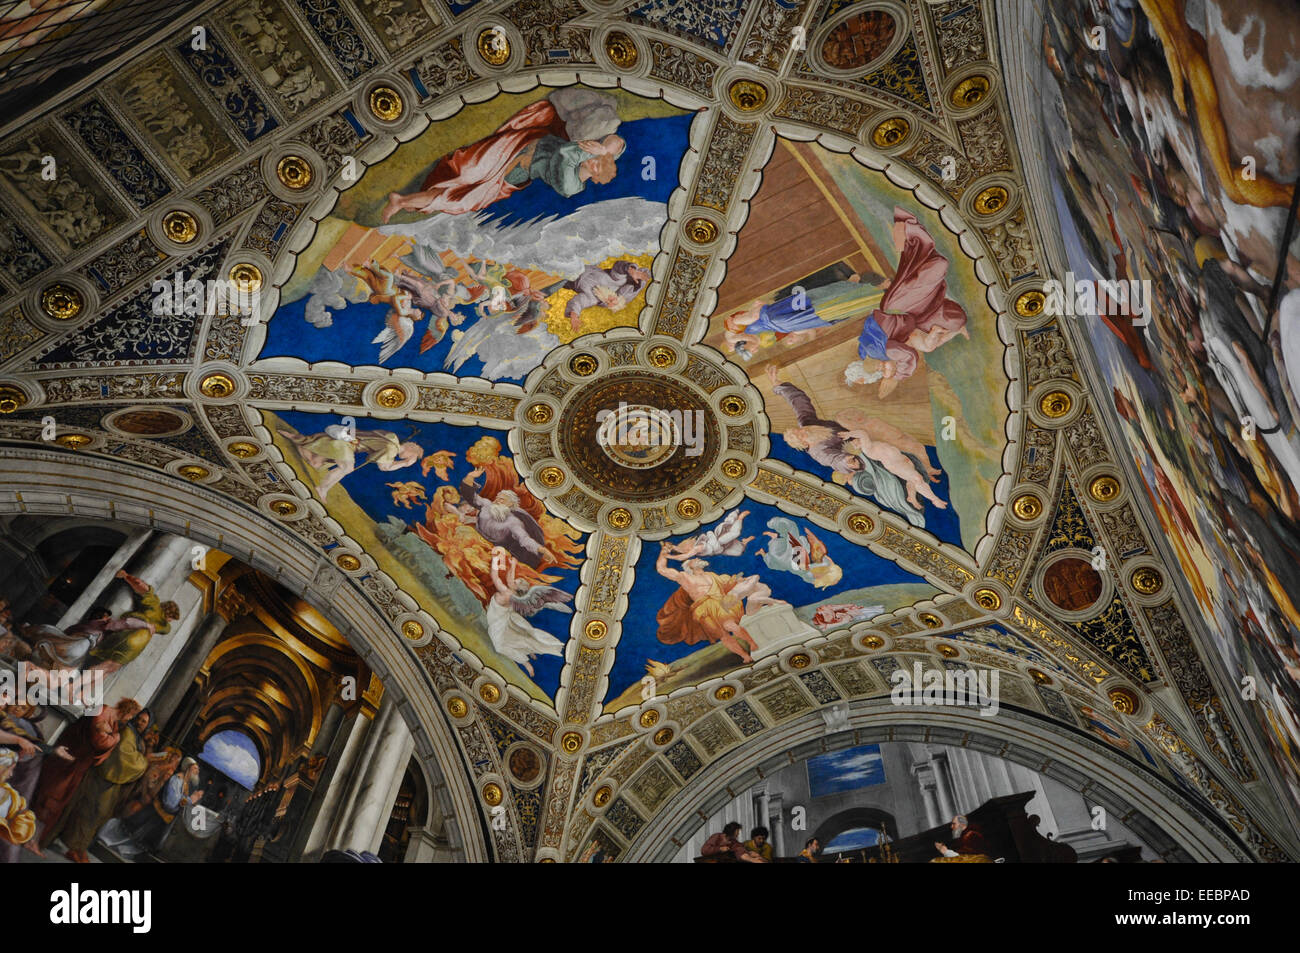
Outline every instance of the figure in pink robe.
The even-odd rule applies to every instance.
[[[946,279],[948,260],[936,250],[933,239],[912,213],[896,206],[894,216],[894,240],[900,254],[897,270],[879,306],[865,320],[859,339],[859,359],[872,358],[883,363],[877,376],[861,377],[866,384],[882,379],[881,396],[885,396],[898,382],[908,378],[916,371],[920,353],[928,353],[958,334],[969,337],[966,328],[968,317],[961,305],[947,296]]]
[[[522,108],[490,136],[456,150],[438,160],[418,191],[406,195],[391,193],[381,215],[384,223],[400,210],[429,214],[440,212],[457,215],[486,208],[539,178],[566,197],[582,190],[587,180],[606,184],[616,176],[615,161],[626,143],[612,132],[597,140],[570,141],[569,135],[574,127],[556,107],[553,96]]]

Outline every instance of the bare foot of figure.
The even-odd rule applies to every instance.
[[[400,204],[401,195],[395,192],[389,194],[387,203],[382,212],[381,217],[383,224],[387,224],[392,216],[400,209]]]

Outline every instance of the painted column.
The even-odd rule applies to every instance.
[[[955,808],[950,784],[947,759],[945,755],[937,755],[932,758],[931,763],[935,781],[935,791],[939,804],[939,808],[943,816],[942,821],[949,821],[958,813]]]
[[[164,725],[174,715],[204,662],[220,640],[228,624],[227,620],[217,613],[211,612],[195,626],[192,634],[184,641],[182,650],[171,665],[157,690],[157,697],[152,706],[156,722]]]
[[[104,598],[115,581],[115,576],[139,551],[153,532],[146,528],[133,530],[91,582],[57,622],[56,627],[64,629],[81,621],[89,611],[91,607]]]
[[[331,840],[331,848],[376,851],[382,838],[397,790],[414,746],[414,741],[396,705],[391,702],[382,705],[378,716],[368,735],[365,752],[360,760],[345,808],[340,815]]]

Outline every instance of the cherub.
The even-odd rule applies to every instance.
[[[424,486],[415,481],[403,481],[386,483],[387,487],[393,488],[392,498],[395,505],[399,505],[406,509],[411,509],[413,503],[423,503],[426,498]]]
[[[567,604],[574,597],[570,594],[550,585],[531,585],[524,579],[516,578],[517,561],[504,548],[497,546],[491,550],[491,580],[496,591],[488,601],[486,617],[489,638],[498,653],[520,665],[531,678],[535,673],[530,661],[538,655],[561,655],[563,643],[554,636],[532,626],[527,620],[548,607],[567,614],[573,611]]]
[[[370,287],[372,292],[368,298],[370,303],[389,305],[390,309],[386,318],[386,328],[370,342],[381,345],[378,362],[382,364],[396,353],[413,335],[415,322],[423,319],[423,312],[413,307],[411,292],[397,286],[394,273],[371,260],[368,264],[350,269],[349,273],[357,277]]]
[[[423,458],[421,462],[421,475],[427,477],[431,469],[442,480],[449,480],[449,470],[454,464],[455,452],[443,450],[439,450]]]
[[[732,512],[712,530],[704,532],[676,544],[668,544],[669,558],[684,560],[698,556],[738,556],[743,554],[748,543],[753,540],[754,536],[740,537],[744,518],[749,515],[749,510]]]

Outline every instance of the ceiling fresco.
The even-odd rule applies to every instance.
[[[1214,244],[1190,185],[1223,170],[1186,167],[1206,133],[1169,108],[1164,59],[1147,58],[1127,106],[1101,91],[1133,42],[1189,48],[1185,27],[1147,20],[1147,3],[1121,5],[1110,59],[1079,67],[1087,4],[1052,0],[1041,14],[976,0],[756,0],[752,2],[258,0],[217,5],[3,130],[0,152],[0,506],[4,512],[69,512],[84,505],[221,546],[318,607],[412,708],[476,860],[574,861],[595,842],[604,858],[646,859],[688,843],[699,799],[793,742],[850,732],[837,747],[906,740],[971,746],[1075,780],[1107,774],[1116,807],[1194,832],[1196,859],[1296,860],[1300,792],[1291,565],[1296,504],[1287,473],[1293,396],[1258,302],[1276,228],[1251,211],[1277,207],[1295,160],[1260,156],[1259,190],[1231,198],[1238,238]],[[1168,306],[1147,329],[1050,314],[1047,281],[1112,269],[1154,277]],[[895,671],[998,671],[1003,714],[890,708]],[[1199,366],[1191,378],[1176,327],[1217,305],[1191,354],[1222,353],[1215,373],[1253,366],[1262,388],[1234,402]],[[1267,403],[1282,432],[1234,443],[1241,403]],[[1022,60],[1046,57],[1042,101],[1027,97]],[[523,743],[537,755],[524,782],[505,755]],[[1157,165],[1134,166],[1136,142],[1164,142]],[[254,304],[210,306],[215,284]],[[1239,697],[1244,674],[1259,679],[1261,703]],[[1030,153],[1024,123],[1044,138]]]

